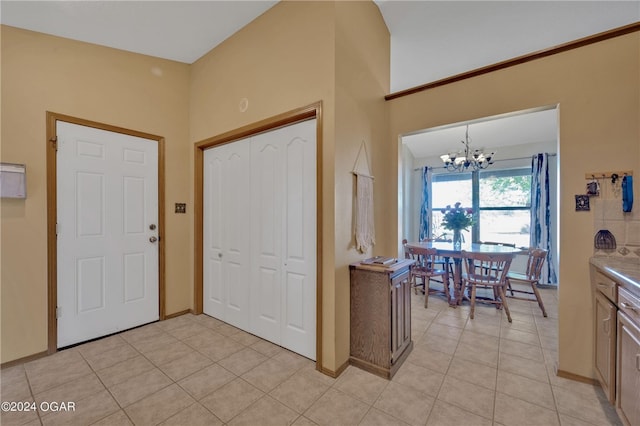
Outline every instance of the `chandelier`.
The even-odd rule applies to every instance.
[[[469,127],[467,124],[466,131],[465,140],[460,142],[464,145],[464,151],[450,152],[441,156],[445,168],[449,171],[455,171],[460,172],[468,169],[475,170],[486,169],[489,165],[493,164],[493,152],[486,154],[480,149],[471,150],[469,146]]]

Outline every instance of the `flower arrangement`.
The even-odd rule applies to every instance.
[[[460,202],[456,202],[453,208],[449,204],[445,207],[447,208],[440,210],[443,215],[442,225],[445,229],[452,230],[465,230],[473,224],[473,210],[469,208],[462,208]]]

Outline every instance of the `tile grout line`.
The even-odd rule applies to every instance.
[[[535,334],[538,339],[539,346],[506,338],[500,337],[500,345],[503,339],[513,342],[539,347],[543,355],[543,359],[544,361],[544,356],[542,344],[539,333],[538,329],[538,325],[535,320],[535,315],[533,311],[533,307],[530,306],[531,310],[531,314],[534,319],[535,330]],[[549,409],[549,408],[530,401],[525,399],[520,398],[512,395],[511,397],[539,407]],[[513,372],[507,372],[509,373],[526,379],[533,380],[537,382],[542,383],[536,380],[526,376]],[[558,425],[561,424],[557,407],[554,396],[554,410],[558,419]],[[548,370],[545,362],[545,371],[547,375],[548,385],[552,391],[552,388],[549,376]],[[497,405],[498,391],[497,386],[496,389],[496,403]],[[527,331],[521,330],[517,330],[520,331],[525,332]],[[495,421],[495,413],[494,415],[494,423]],[[498,364],[500,362],[498,359]],[[553,397],[553,391],[552,394]]]
[[[32,388],[30,379],[29,378],[25,364],[22,364],[21,366],[23,370],[26,381],[29,388],[29,390],[32,400],[33,398],[34,403],[36,402],[35,395]],[[43,425],[42,418],[41,414],[39,409],[36,409],[37,417],[41,425]]]
[[[78,351],[80,355],[89,366],[93,372],[96,377],[104,387],[114,401],[130,422],[135,425],[135,424],[128,414],[125,409],[116,398],[97,373],[97,369],[96,371],[80,351]],[[146,358],[144,354],[141,352],[134,346],[125,339],[120,336],[125,343],[129,346],[141,356],[154,365],[150,360]],[[115,412],[107,415],[99,419],[92,423],[92,425],[114,414]],[[127,362],[134,357],[132,357],[114,364],[115,365],[121,362]],[[145,372],[133,377],[137,377],[141,375],[147,373]],[[136,401],[128,405],[133,405]]]
[[[107,388],[99,377],[96,373],[96,371],[87,360],[80,350],[76,346],[68,349],[68,350],[72,350],[79,355],[82,360],[86,363],[91,372],[81,376],[64,382],[43,391],[40,393],[48,392],[53,390],[59,387],[64,386],[75,381],[83,378],[92,375],[100,382],[106,391],[110,393]],[[96,395],[102,391],[101,390],[82,397],[75,402],[79,402],[91,396]],[[51,413],[50,415],[40,416],[41,425],[45,423],[41,420],[49,416],[55,415],[55,413]],[[109,414],[95,421],[99,421],[114,413],[109,413]],[[117,400],[113,399],[119,407]],[[35,402],[35,393],[33,396]],[[56,353],[63,352],[60,351]]]
[[[289,407],[285,404],[279,401],[269,394],[287,380],[304,368],[304,365],[296,369],[283,381],[267,392],[265,392],[253,385],[240,375],[238,375],[234,372],[229,370],[219,363],[220,360],[216,361],[208,357],[186,343],[184,343],[204,356],[213,361],[214,365],[217,365],[235,376],[235,378],[229,382],[239,379],[251,386],[262,392],[263,394],[259,399],[253,402],[234,416],[230,421],[240,415],[257,402],[267,396],[282,404],[297,413],[297,412],[293,407]],[[278,351],[270,355],[264,354],[250,347],[253,345],[248,345],[231,338],[232,335],[223,337],[231,339],[243,346],[243,350],[248,348],[253,350],[261,355],[265,357],[265,359],[242,374],[244,374],[256,368],[275,357],[280,353],[286,353]],[[197,404],[201,400],[212,394],[227,384],[224,384],[218,388],[213,390],[198,400],[196,399]],[[175,383],[190,395],[191,394],[177,382]],[[240,350],[224,358],[225,359],[231,357],[241,351]],[[217,418],[219,418],[205,406],[202,406],[208,411]],[[234,335],[245,331],[240,330],[238,333],[234,333]],[[191,374],[192,375],[197,373],[197,371]],[[302,413],[297,416],[300,417]],[[209,366],[203,368],[209,368]]]
[[[461,332],[458,336],[456,346],[451,355],[451,358],[448,365],[446,370],[443,375],[443,379],[434,398],[434,402],[429,413],[426,420],[425,425],[428,424],[429,420],[433,413],[433,409],[436,403],[439,399],[438,398],[446,380],[446,378],[450,370],[456,353],[460,345],[461,340],[469,320],[469,312],[467,312],[465,316],[465,322]],[[440,311],[433,319],[429,326],[425,332],[425,335],[431,327],[435,324],[435,320],[442,311],[442,307]],[[445,306],[443,307],[446,309],[449,307]],[[458,309],[457,305],[454,309]]]
[[[186,409],[196,404],[198,404],[204,408],[209,412],[216,418],[220,420],[218,417],[205,406],[200,403],[200,400],[215,392],[215,390],[207,394],[198,400],[189,391],[182,387],[182,385],[166,374],[161,368],[148,358],[140,351],[134,346],[127,342],[143,357],[152,365],[168,378],[172,383],[167,386],[157,390],[152,395],[174,384],[177,386],[191,398],[192,398],[194,402],[188,406],[177,412],[173,414],[166,419],[161,421],[165,421],[170,418],[176,415]],[[229,371],[205,354],[204,354],[181,339],[177,338],[164,328],[160,327],[164,333],[170,335],[180,342],[184,344],[188,347],[211,361],[213,361],[211,365],[204,367],[197,371],[196,371],[189,375],[180,379],[182,380],[195,374],[201,371],[206,368],[209,368],[214,365],[217,365],[232,374],[237,378],[240,377]],[[125,414],[130,419],[131,423],[135,425],[135,422],[129,416],[123,406],[121,408]],[[135,402],[128,405],[129,407],[137,402],[142,400],[150,395],[148,395]],[[204,327],[211,332],[215,332],[214,328]],[[192,320],[188,320],[195,324],[196,322]],[[168,361],[166,364],[173,361]],[[226,424],[225,421],[221,423]],[[193,336],[189,336],[188,338]],[[116,402],[120,405],[117,401]]]
[[[552,397],[553,399],[556,416],[558,423],[558,425],[562,425],[562,421],[560,415],[560,410],[559,410],[557,397],[552,384],[552,379],[550,376],[549,370],[547,367],[546,360],[544,356],[544,349],[542,346],[542,342],[540,338],[540,329],[538,321],[535,321],[535,315],[534,320],[537,334],[540,340],[541,348],[543,352],[543,358],[545,362],[545,368],[547,375],[547,379],[548,379]],[[557,323],[556,326],[557,328]]]
[[[496,364],[496,378],[495,376],[496,383],[494,393],[494,402],[493,406],[492,421],[494,425],[496,422],[496,416],[498,400],[498,384],[500,368],[500,351],[502,344],[502,335],[503,315],[500,315],[499,331],[498,342],[498,356]]]
[[[466,312],[465,317],[464,326],[460,329],[462,330],[457,339],[456,347],[451,355],[451,359],[444,375],[443,381],[440,386],[437,394],[434,400],[434,406],[437,401],[445,381],[451,368],[451,365],[454,361],[456,353],[462,341],[462,337],[466,331],[476,334],[478,334],[466,329],[467,325],[470,324],[470,312]],[[467,408],[456,403],[447,402],[447,403],[455,406],[468,413]],[[433,412],[433,406],[428,416],[425,424],[427,424]],[[493,422],[493,414],[492,416],[492,420],[475,413],[471,413],[473,414],[491,421]],[[434,323],[437,325],[447,326],[457,328],[457,327],[441,323]],[[455,379],[474,385],[476,385],[463,379]],[[434,319],[438,317],[444,311],[442,309]],[[494,406],[495,404],[495,389],[494,391]],[[434,324],[433,322],[428,328],[429,328]],[[445,310],[448,306],[444,306]],[[468,360],[464,361],[473,362]],[[496,375],[497,373],[497,367],[496,369]],[[428,332],[428,330],[424,333]]]

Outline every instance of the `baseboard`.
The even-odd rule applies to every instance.
[[[166,320],[178,317],[183,315],[185,314],[192,313],[194,312],[190,309],[187,309],[182,311],[167,315],[165,315],[165,320]]]
[[[35,354],[20,358],[0,364],[0,368],[4,369],[5,368],[9,368],[13,366],[25,363],[39,359],[49,355],[48,351],[44,351]]]
[[[589,384],[596,386],[599,386],[599,382],[595,379],[586,377],[572,373],[571,373],[561,370],[558,369],[556,375],[559,377],[571,380]]]
[[[413,341],[410,341],[400,356],[395,359],[389,367],[382,367],[369,361],[352,356],[350,357],[349,362],[352,365],[368,372],[386,379],[390,381],[403,364],[413,349],[414,345]]]
[[[376,365],[370,362],[356,358],[350,357],[349,363],[355,367],[388,380],[390,380],[391,376],[390,370],[387,368],[383,368]]]
[[[317,370],[324,374],[329,376],[333,378],[337,378],[348,366],[349,364],[349,360],[348,360],[344,363],[335,371],[330,370],[325,368],[321,366],[317,366]]]
[[[49,355],[48,351],[44,351],[39,353],[38,353],[0,364],[0,368],[7,368],[24,363],[39,359]],[[165,320],[181,316],[185,314],[193,313],[193,309],[188,309],[168,315],[165,316]],[[109,335],[105,336],[101,336],[95,339],[89,341],[97,340],[111,336]],[[119,331],[110,335],[121,333],[123,331]],[[90,341],[78,343],[81,344],[87,343]],[[141,327],[148,324],[144,324],[138,327]]]

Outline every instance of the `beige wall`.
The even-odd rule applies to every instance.
[[[390,87],[390,40],[388,31],[379,10],[373,2],[337,2],[336,7],[336,112],[335,168],[335,273],[336,357],[338,366],[348,360],[350,346],[350,281],[348,264],[383,252],[388,235],[385,225],[389,219],[389,205],[393,205],[388,188],[390,179],[388,163],[389,149],[385,136],[388,132],[387,108],[384,99]],[[355,178],[352,172],[363,140],[365,142],[369,165],[374,176],[374,216],[376,236],[376,244],[366,253],[360,253],[355,248],[354,220]]]
[[[349,359],[349,287],[348,262],[364,257],[354,250],[352,225],[353,177],[351,173],[361,141],[366,140],[374,166],[383,176],[384,136],[387,132],[385,105],[383,99],[389,88],[389,35],[377,7],[371,2],[281,2],[196,62],[191,69],[191,140],[197,142],[317,101],[323,102],[322,174],[323,178],[322,213],[323,228],[322,239],[323,313],[322,368],[334,372]],[[245,97],[250,107],[244,112],[240,111],[239,104]],[[378,230],[383,230],[384,209],[380,209]],[[381,198],[386,195],[381,184],[375,194]],[[383,232],[379,240],[385,240]]]
[[[184,196],[192,185],[192,179],[185,166],[189,163],[188,134],[188,95],[189,67],[184,64],[2,26],[1,135],[1,161],[27,164],[27,200],[1,199],[2,254],[1,273],[1,363],[44,351],[47,347],[47,305],[46,160],[46,110],[157,135],[165,137],[166,171],[166,228],[164,234],[166,245],[166,310],[168,314],[191,308],[192,263],[187,250],[192,246],[192,228],[190,216],[173,214],[173,202],[190,202]]]
[[[640,170],[640,127],[638,118],[640,110],[640,34],[634,33],[553,56],[398,99],[389,102],[390,114],[389,143],[395,148],[391,166],[394,171],[398,170],[398,135],[421,129],[514,111],[549,105],[559,105],[560,256],[559,287],[559,369],[580,376],[593,377],[593,324],[588,262],[593,252],[592,213],[575,212],[574,194],[583,194],[585,190],[585,172],[619,170]],[[401,238],[396,232],[397,211],[388,226],[396,241]],[[636,185],[636,198],[640,192]]]

